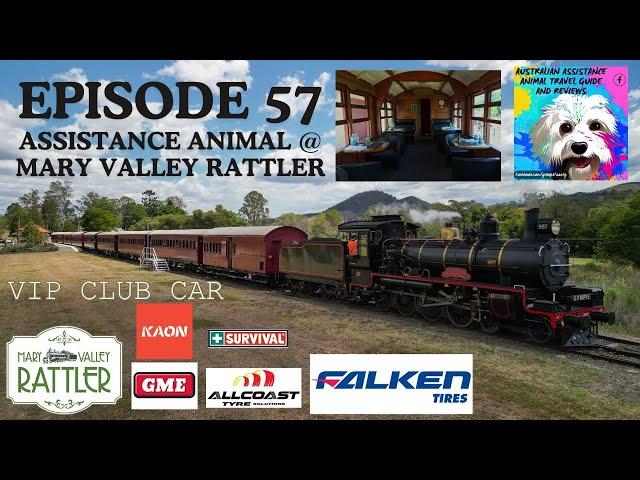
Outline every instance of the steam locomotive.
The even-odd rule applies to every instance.
[[[280,255],[280,273],[287,278],[292,290],[309,293],[318,289],[323,296],[347,295],[362,301],[375,303],[380,310],[394,309],[406,316],[419,312],[429,322],[445,317],[457,327],[465,328],[477,323],[486,333],[494,333],[501,329],[525,331],[534,342],[545,343],[554,340],[568,346],[585,346],[591,344],[601,322],[614,323],[614,314],[604,312],[604,291],[599,288],[583,288],[567,284],[570,266],[568,245],[559,239],[560,225],[558,220],[539,218],[539,210],[533,207],[525,213],[525,233],[522,239],[504,239],[499,236],[499,222],[489,214],[481,220],[479,230],[466,229],[463,239],[449,228],[441,238],[417,238],[418,225],[405,222],[397,215],[377,216],[370,221],[355,221],[342,224],[339,229],[346,237],[358,239],[358,255],[348,256],[342,241],[329,239],[311,240],[299,246],[283,246]]]
[[[440,238],[417,238],[418,225],[403,221],[399,215],[374,216],[370,221],[349,221],[338,226],[340,238],[308,238],[304,232],[294,227],[227,227],[210,229],[121,232],[58,232],[51,234],[54,241],[110,255],[137,258],[147,249],[151,249],[174,266],[266,283],[302,295],[319,295],[325,298],[343,298],[374,305],[382,311],[393,309],[406,316],[418,313],[430,322],[445,318],[457,327],[466,328],[476,324],[488,334],[503,329],[525,332],[536,343],[558,342],[568,346],[589,346],[601,323],[615,323],[614,314],[605,312],[603,289],[585,288],[568,284],[570,247],[559,239],[560,225],[557,220],[539,218],[539,209],[533,208],[525,212],[525,235],[520,239],[504,239],[499,236],[499,222],[489,214],[481,220],[478,230],[466,228],[462,235],[454,228],[446,228]],[[347,239],[357,240],[357,252],[348,252]]]

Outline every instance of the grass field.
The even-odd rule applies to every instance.
[[[640,270],[632,267],[621,266],[606,262],[587,259],[572,259],[573,266],[571,273],[573,282],[579,285],[594,287],[602,287],[605,291],[605,305],[608,311],[616,312],[616,323],[612,326],[606,325],[602,326],[603,331],[621,333],[640,337]]]
[[[0,256],[0,342],[5,343],[14,335],[34,335],[51,326],[69,324],[83,328],[95,335],[116,335],[123,345],[123,397],[116,406],[95,405],[71,418],[112,419],[261,419],[349,418],[382,418],[378,416],[309,416],[308,393],[309,353],[474,353],[474,415],[456,417],[465,419],[549,419],[640,418],[640,371],[539,348],[517,339],[495,337],[472,330],[459,330],[445,323],[430,324],[417,317],[406,318],[393,313],[379,313],[369,308],[311,298],[303,299],[293,298],[268,289],[240,282],[222,280],[224,300],[194,301],[194,359],[199,365],[200,410],[194,411],[131,411],[130,406],[130,364],[134,359],[135,301],[85,301],[80,296],[79,289],[83,281],[145,280],[151,283],[152,302],[170,302],[169,286],[176,280],[206,282],[207,277],[140,271],[135,264],[87,254],[60,252]],[[205,367],[301,367],[303,374],[303,409],[215,410],[204,408]],[[213,327],[242,328],[290,328],[290,347],[285,350],[216,350],[206,348],[206,330]],[[63,284],[55,301],[14,300],[6,284],[12,280],[56,280]],[[34,406],[14,405],[5,398],[0,403],[0,418],[25,419],[59,418]],[[5,384],[5,355],[0,355],[0,383]]]

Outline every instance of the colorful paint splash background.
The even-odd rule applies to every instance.
[[[609,100],[609,107],[617,122],[617,140],[612,148],[612,160],[606,164],[601,164],[598,173],[592,176],[590,180],[628,180],[628,69],[624,66],[606,66],[607,70],[603,78],[602,85],[586,85],[587,95],[600,94]],[[516,67],[514,71],[514,171],[531,171],[550,172],[554,168],[548,165],[534,153],[529,133],[542,114],[543,108],[551,103],[558,94],[536,94],[536,89],[544,85],[520,85],[520,75],[515,75]],[[627,79],[623,86],[616,86],[613,81],[617,73],[622,73]],[[573,87],[580,88],[580,85],[551,85],[547,82],[552,91],[556,87],[569,88]],[[547,78],[560,78],[566,76],[560,75],[543,75]],[[564,67],[553,65],[562,71]],[[593,74],[591,77],[600,77]],[[573,66],[571,68],[581,68]]]

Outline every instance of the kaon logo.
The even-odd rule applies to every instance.
[[[272,371],[259,369],[259,370],[236,377],[233,382],[233,387],[243,386],[244,387],[270,387],[274,385],[275,376]]]
[[[288,347],[288,330],[208,330],[208,345],[210,348],[221,347],[229,347],[254,348],[258,347],[265,348],[284,348]]]
[[[310,414],[473,414],[473,355],[376,354],[366,355],[310,355]]]
[[[137,304],[136,309],[136,355],[139,360],[187,360],[193,357],[192,347],[192,304]]]
[[[132,394],[132,409],[141,409],[145,410],[154,409],[197,409],[198,400],[197,395],[197,363],[193,362],[132,362],[132,382],[131,386]]]
[[[454,387],[454,380],[460,380],[455,387],[465,390],[469,389],[472,376],[471,372],[463,371],[391,371],[389,375],[380,374],[376,371],[322,371],[316,380],[316,389],[324,389],[325,385],[338,389],[367,389],[378,390],[403,388],[408,389],[443,389],[448,390]]]
[[[41,332],[36,336],[15,336],[7,343],[6,372],[7,383],[6,388],[7,396],[14,404],[34,404],[47,411],[56,414],[73,414],[89,408],[93,404],[114,404],[121,398],[122,386],[122,351],[121,344],[114,336],[93,336],[84,330],[70,326],[50,328]]]
[[[195,394],[195,376],[192,372],[178,373],[146,372],[141,372],[134,375],[134,395],[139,398],[192,398]]]

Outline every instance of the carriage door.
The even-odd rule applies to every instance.
[[[118,237],[116,234],[114,237],[114,249],[115,253],[118,253]]]
[[[266,262],[267,268],[265,271],[269,270],[272,271],[278,271],[279,259],[279,255],[282,241],[278,240],[272,242],[271,250],[267,254],[268,256]]]
[[[232,242],[232,237],[227,237],[226,246],[228,268],[233,268],[233,258],[235,251],[235,246]]]
[[[203,236],[198,236],[197,245],[197,260],[198,264],[202,265],[204,263],[203,259],[204,247]]]

